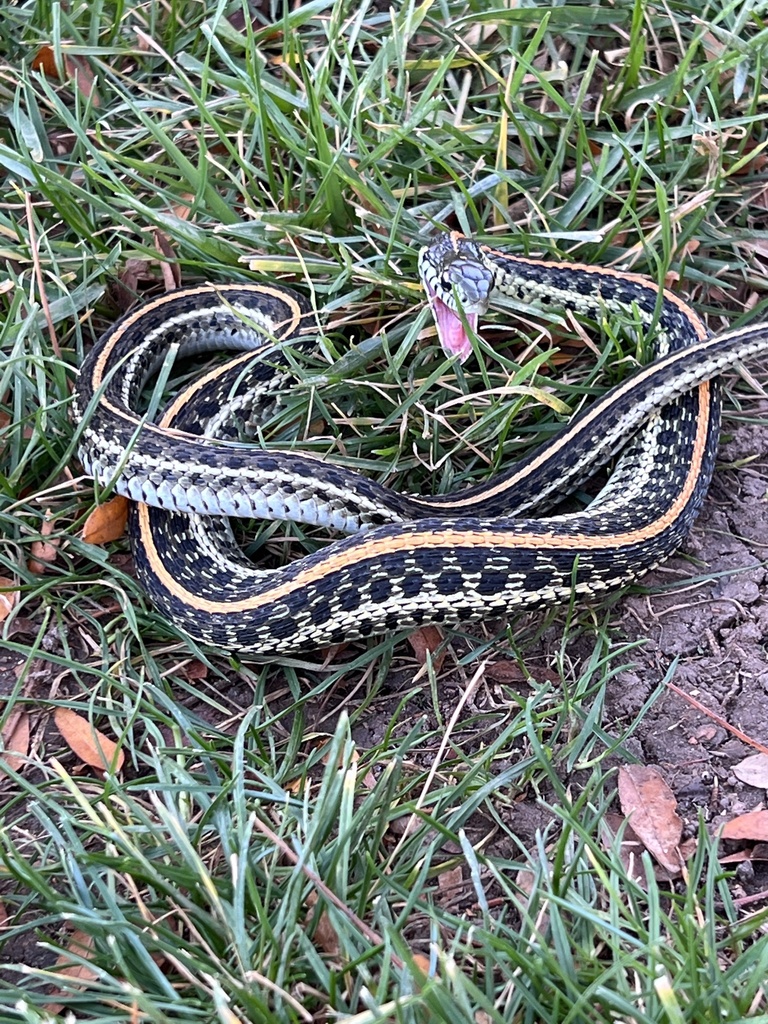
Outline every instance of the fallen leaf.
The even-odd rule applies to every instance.
[[[430,958],[420,953],[412,953],[412,960],[415,966],[427,977],[430,975]]]
[[[680,275],[678,271],[674,270],[670,270],[665,274],[664,283],[664,287],[668,290],[674,290],[675,285],[679,283],[680,279]]]
[[[138,295],[138,286],[140,282],[154,281],[152,270],[152,262],[148,259],[137,257],[129,257],[124,263],[118,277],[119,282],[127,289],[134,293],[133,296],[134,301],[137,293]]]
[[[130,503],[125,497],[118,495],[103,504],[96,506],[85,521],[81,536],[83,541],[93,545],[102,546],[123,536],[125,531]]]
[[[629,824],[627,819],[617,813],[609,812],[604,818],[605,827],[601,835],[601,841],[604,847],[609,850],[614,848],[620,831],[623,839],[617,854],[628,876],[632,879],[644,890],[648,890],[648,877],[642,855],[646,848]],[[653,866],[653,875],[658,882],[669,882],[681,873],[678,867],[672,872],[658,863]],[[697,841],[695,837],[690,837],[680,844],[679,848],[681,861],[686,861],[696,853]]]
[[[550,924],[550,916],[548,910],[548,901],[542,895],[540,884],[535,873],[528,869],[522,868],[517,871],[514,881],[520,892],[519,898],[522,905],[530,914],[534,909],[532,898],[534,891],[538,888],[538,898],[536,902],[537,912],[533,927],[536,936],[543,936],[548,932]]]
[[[65,62],[67,74],[74,82],[79,92],[93,107],[98,109],[101,102],[95,83],[95,78],[88,62],[83,57],[66,55]]]
[[[314,942],[317,947],[330,956],[337,956],[340,948],[338,934],[332,924],[327,911],[324,910],[321,914],[314,932]]]
[[[728,174],[734,174],[737,176],[759,173],[768,161],[768,157],[764,151],[765,147],[765,141],[750,140],[746,140],[739,160],[754,150],[754,154],[748,160],[743,163],[735,170],[729,170]]]
[[[2,731],[2,737],[4,750],[0,757],[0,773],[6,768],[17,772],[25,763],[29,749],[30,727],[29,715],[25,712],[20,712],[10,717]]]
[[[698,844],[698,839],[694,836],[690,836],[681,843],[678,848],[681,860],[686,863],[696,852]]]
[[[188,220],[192,212],[192,208],[196,200],[195,195],[188,193],[183,193],[179,198],[184,201],[183,202],[173,206],[172,211],[177,218],[184,221]]]
[[[436,626],[426,626],[409,635],[408,641],[413,651],[417,661],[421,665],[425,665],[427,660],[427,653],[431,654],[433,666],[436,672],[441,668],[445,655],[445,650],[435,657],[435,653],[443,639],[441,632]]]
[[[703,725],[696,730],[693,736],[689,737],[689,743],[693,744],[711,742],[717,738],[718,734],[718,728],[714,725],[710,724],[708,725]]]
[[[31,66],[33,71],[42,71],[47,78],[57,80],[59,77],[59,73],[55,58],[55,50],[47,44],[40,47],[32,59]]]
[[[163,232],[156,230],[154,234],[155,245],[164,258],[160,260],[159,264],[165,285],[166,291],[171,291],[180,286],[181,280],[181,273],[173,245],[168,237]]]
[[[741,863],[752,859],[750,850],[746,849],[742,849],[731,854],[718,858],[721,865]]]
[[[662,866],[675,875],[680,873],[682,862],[679,847],[682,835],[682,821],[676,811],[676,798],[658,770],[651,766],[635,765],[625,765],[620,768],[618,782],[619,797],[622,810],[629,820],[633,830],[649,852]]]
[[[54,80],[72,80],[78,90],[97,109],[101,103],[95,87],[95,80],[89,65],[83,57],[66,54],[62,54],[63,74],[60,74],[56,61],[54,48],[47,44],[39,48],[32,61],[33,70],[42,71],[47,78]]]
[[[454,868],[440,873],[437,880],[438,889],[442,894],[454,896],[458,890],[463,886],[463,872],[462,865],[458,864]]]
[[[96,768],[120,771],[124,762],[124,752],[118,748],[116,743],[98,730],[86,719],[80,716],[70,709],[61,707],[57,709],[54,715],[54,720],[58,730],[70,748],[84,763]]]
[[[491,38],[499,29],[498,22],[482,21],[477,21],[468,27],[463,34],[463,41],[468,46],[475,47]],[[533,78],[535,82],[539,80],[534,76],[526,76]]]
[[[283,783],[283,788],[288,792],[294,795],[298,795],[299,793],[304,791],[305,787],[311,788],[311,783],[303,776],[299,776]]]
[[[19,591],[17,582],[7,577],[0,576],[0,622],[4,621],[8,616],[19,599]]]
[[[732,771],[738,779],[748,785],[758,788],[768,789],[768,755],[761,753],[749,756],[733,766]]]
[[[316,893],[311,893],[307,900],[310,908],[306,921],[307,926],[313,929],[313,942],[316,948],[329,955],[334,957],[338,955],[340,947],[338,934],[331,921],[326,909],[322,908],[318,918],[318,898]]]
[[[764,842],[768,841],[768,810],[757,810],[736,817],[724,824],[719,832],[719,837],[725,839],[753,840]]]
[[[487,664],[485,671],[486,677],[493,682],[506,683],[519,683],[526,682],[528,677],[517,662],[509,660],[500,660]]]
[[[59,543],[59,539],[47,540],[43,539],[50,537],[54,529],[54,520],[51,510],[47,510],[40,531],[40,539],[33,542],[30,549],[31,556],[28,563],[30,571],[39,574],[45,573],[49,565],[56,561]]]
[[[80,930],[72,932],[66,951],[60,954],[52,971],[53,976],[63,976],[83,984],[72,987],[86,989],[89,982],[93,981],[98,977],[97,972],[86,964],[72,961],[70,953],[82,959],[90,959],[93,952],[93,938]],[[53,1003],[46,1004],[45,1009],[52,1014],[60,1014],[64,1008],[62,1004]],[[65,990],[60,988],[50,994],[55,995],[63,995]]]
[[[700,240],[693,238],[688,240],[677,250],[676,255],[677,259],[681,260],[685,257],[693,255],[700,248]]]
[[[626,819],[618,813],[610,812],[604,818],[604,829],[601,833],[601,843],[606,850],[613,850],[620,832],[622,837],[618,852],[620,860],[628,876],[646,891],[648,887],[648,880],[642,857],[645,847]]]
[[[208,671],[208,666],[198,659],[191,659],[183,668],[184,677],[189,681],[197,681],[207,679]]]
[[[131,256],[125,263],[120,273],[113,283],[114,299],[118,314],[125,314],[133,307],[142,291],[141,285],[148,284],[154,285],[158,282],[152,271],[153,263],[146,259]]]
[[[704,49],[706,57],[710,61],[716,61],[722,56],[725,51],[725,43],[710,31],[705,31],[702,35],[700,41]]]

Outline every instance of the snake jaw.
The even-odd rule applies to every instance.
[[[476,332],[480,315],[476,312],[465,313],[463,322],[457,311],[453,309],[437,295],[433,288],[427,285],[426,290],[442,349],[448,357],[457,356],[463,364],[472,353],[471,340],[466,328],[469,327],[472,332]]]
[[[452,232],[441,235],[431,246],[423,248],[419,256],[419,271],[435,321],[442,348],[448,356],[458,356],[463,364],[472,352],[470,333],[476,332],[480,315],[486,313],[494,286],[494,273],[484,260],[482,248],[472,240]]]

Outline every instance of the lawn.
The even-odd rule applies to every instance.
[[[440,494],[482,481],[558,431],[571,414],[633,371],[645,348],[627,324],[586,325],[523,306],[491,313],[466,365],[444,357],[417,274],[418,251],[442,230],[457,229],[510,252],[629,269],[677,291],[716,332],[766,318],[768,241],[768,8],[759,2],[526,5],[503,2],[155,2],[19,3],[0,18],[2,330],[0,341],[0,736],[0,1022],[463,1022],[677,1024],[768,1019],[767,637],[768,406],[759,362],[728,375],[720,464],[709,500],[686,550],[625,594],[440,633],[400,634],[264,662],[197,645],[155,611],[135,580],[126,536],[93,543],[94,486],[79,468],[71,405],[78,367],[95,339],[136,302],[184,283],[277,280],[303,291],[317,312],[317,344],[293,353],[295,380],[258,430],[263,447],[306,451],[406,492]],[[241,533],[246,552],[264,564],[277,565],[327,543],[322,530],[268,523]],[[170,374],[169,393],[189,379],[188,365]]]

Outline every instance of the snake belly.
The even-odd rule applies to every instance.
[[[433,623],[453,625],[581,596],[594,596],[629,582],[674,551],[690,530],[712,477],[719,431],[720,399],[716,377],[729,363],[768,349],[768,326],[760,325],[712,337],[690,306],[640,276],[586,265],[535,260],[504,254],[452,233],[422,252],[420,270],[439,328],[447,329],[448,344],[465,346],[459,326],[480,314],[496,293],[592,318],[629,314],[653,332],[656,359],[570,422],[556,439],[481,485],[435,498],[399,494],[340,467],[301,454],[265,452],[232,440],[231,422],[246,409],[273,402],[286,376],[286,349],[306,342],[301,329],[313,319],[303,298],[279,285],[207,285],[170,293],[124,317],[98,342],[83,364],[75,404],[76,417],[83,422],[80,457],[91,476],[137,501],[131,528],[138,578],[162,614],[197,640],[240,654],[273,656]],[[236,545],[227,516],[298,520],[351,534],[282,568],[267,570],[253,565]],[[183,391],[154,425],[134,412],[139,393],[174,345],[185,355],[217,348],[236,349],[240,354]],[[585,511],[540,519],[525,517],[553,507],[620,449],[621,454],[604,490]]]

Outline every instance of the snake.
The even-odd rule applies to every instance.
[[[727,367],[768,349],[768,324],[749,325],[714,335],[684,299],[642,275],[618,269],[509,254],[456,232],[445,232],[419,254],[420,276],[446,356],[467,360],[480,317],[500,297],[602,323],[618,318],[648,336],[651,360],[567,422],[556,436],[480,484],[436,496],[400,493],[330,461],[296,451],[267,451],[242,437],[242,424],[275,407],[288,384],[292,349],[317,341],[317,316],[303,295],[280,282],[208,283],[184,287],[152,299],[121,317],[95,344],[82,363],[74,398],[80,462],[101,489],[115,490],[134,502],[130,527],[137,578],[162,616],[197,642],[256,659],[306,651],[431,624],[453,627],[578,598],[588,600],[629,584],[675,551],[690,532],[714,473],[722,402],[718,378]],[[234,535],[231,518],[297,521],[343,534],[318,550],[277,568],[263,568],[246,557]],[[141,393],[172,356],[187,357],[218,350],[234,353],[179,391],[155,422],[137,409]],[[612,458],[616,461],[601,492],[585,509],[558,513],[558,505]]]

